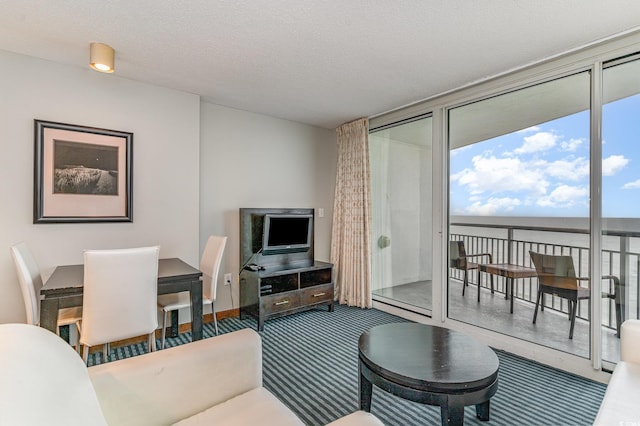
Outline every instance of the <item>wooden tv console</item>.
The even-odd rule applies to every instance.
[[[240,318],[255,317],[258,331],[262,331],[266,320],[326,305],[330,313],[334,311],[334,277],[332,264],[314,259],[312,238],[309,251],[268,255],[261,255],[263,221],[266,214],[314,214],[314,209],[300,209],[240,208],[240,261],[244,268],[240,271],[239,280],[240,306]]]
[[[274,267],[259,271],[244,270],[240,275],[240,318],[244,319],[248,314],[258,320],[257,331],[262,331],[266,320],[298,312],[319,306],[328,305],[328,310],[333,313],[334,301],[333,264],[319,261],[314,261],[311,266],[291,267]]]

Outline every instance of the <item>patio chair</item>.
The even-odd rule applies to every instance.
[[[449,258],[449,267],[463,271],[463,288],[462,295],[465,296],[465,289],[468,285],[468,270],[478,269],[478,263],[467,260],[473,258],[484,257],[488,258],[488,263],[492,263],[492,256],[490,253],[468,254],[466,252],[464,241],[450,241]],[[480,286],[480,282],[478,282],[478,287]],[[493,280],[492,282],[492,289],[493,287]]]
[[[538,281],[538,291],[532,324],[536,323],[538,308],[542,311],[544,310],[544,294],[551,294],[568,300],[569,306],[569,318],[571,322],[569,334],[571,340],[573,336],[578,301],[590,299],[589,278],[576,276],[572,255],[548,255],[529,251],[530,256],[536,270]],[[612,275],[604,275],[602,279],[611,280],[613,285],[609,292],[602,292],[602,297],[615,300],[617,334],[619,338],[622,319],[620,302],[619,279]],[[587,286],[580,285],[583,281]]]

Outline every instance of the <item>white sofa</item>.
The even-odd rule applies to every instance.
[[[620,360],[617,364],[608,385],[594,424],[598,426],[625,426],[640,425],[640,320],[627,320],[622,325],[620,343],[621,347]]]
[[[74,350],[55,334],[36,326],[21,324],[2,324],[0,330],[0,425],[201,425],[303,425],[300,419],[262,385],[262,352],[260,336],[252,330],[247,329],[230,333],[165,350],[87,368]],[[331,425],[383,425],[371,414],[358,411],[335,421]]]

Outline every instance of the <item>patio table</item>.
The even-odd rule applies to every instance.
[[[514,299],[514,280],[520,278],[528,278],[537,276],[536,269],[518,265],[506,263],[500,264],[478,264],[478,302],[480,299],[480,273],[483,272],[499,276],[502,276],[506,278],[505,298],[510,298],[510,313],[513,313]],[[491,288],[492,293],[495,291]]]

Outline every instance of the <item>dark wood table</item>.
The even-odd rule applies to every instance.
[[[484,421],[489,421],[490,399],[498,390],[498,378],[499,360],[492,349],[473,338],[462,333],[439,327],[414,323],[393,323],[374,327],[361,335],[359,341],[360,409],[370,412],[373,384],[388,392],[405,399],[425,404],[441,406],[441,425],[463,425],[464,406],[475,405],[477,417]]]
[[[514,301],[514,279],[524,278],[537,277],[536,269],[513,264],[503,263],[501,264],[478,264],[478,302],[480,299],[480,273],[482,272],[505,277],[506,279],[505,298],[510,298],[510,313],[513,313]],[[493,294],[494,289],[490,288]]]
[[[40,292],[40,326],[50,330],[55,333],[57,326],[58,309],[67,307],[82,306],[82,301],[84,273],[84,265],[72,265],[58,266],[44,284]],[[202,339],[202,272],[177,258],[159,259],[158,272],[158,294],[165,294],[189,291],[191,299],[192,334],[193,341]],[[178,335],[178,310],[172,312],[170,335],[174,336]]]

